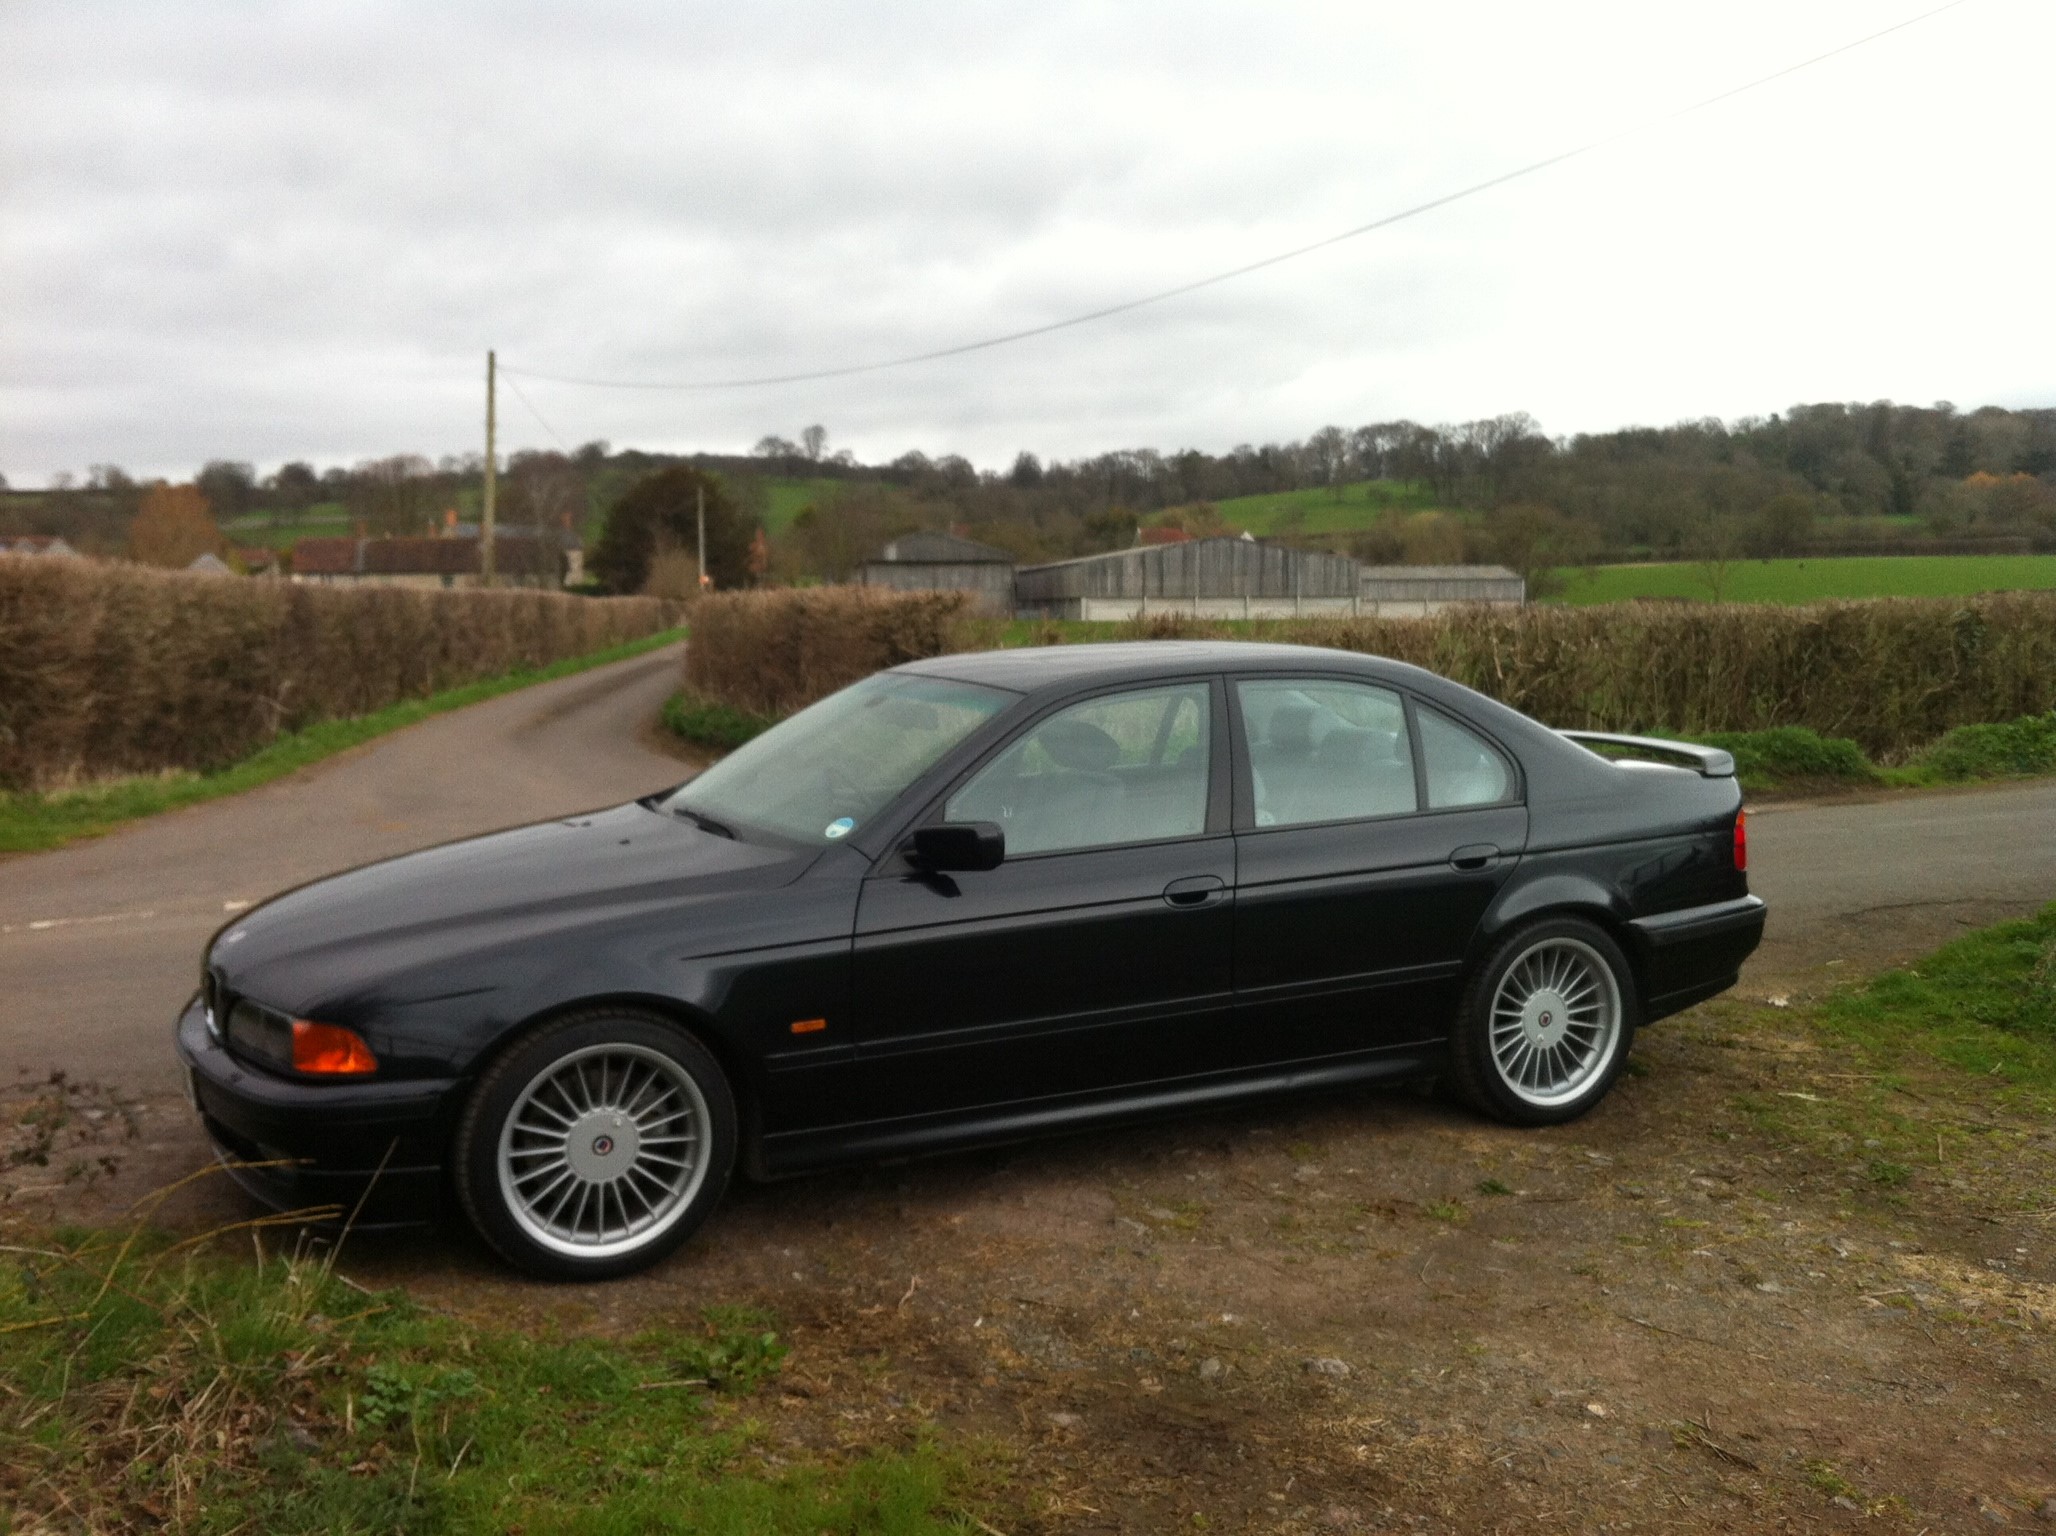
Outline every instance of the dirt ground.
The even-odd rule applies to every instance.
[[[901,1442],[932,1426],[975,1447],[1007,1480],[1005,1536],[1028,1532],[1729,1531],[2056,1529],[2056,1126],[2012,1122],[1957,1083],[1907,1095],[1907,1122],[1936,1145],[1880,1184],[1876,1149],[1830,1113],[1858,1079],[1789,1006],[1891,959],[1868,941],[1853,959],[1830,934],[1808,951],[1769,952],[1738,993],[1648,1029],[1617,1092],[1584,1122],[1541,1132],[1497,1128],[1419,1089],[1359,1092],[1142,1129],[737,1190],[688,1249],[645,1278],[599,1287],[550,1287],[514,1279],[464,1238],[357,1240],[344,1268],[365,1286],[399,1285],[431,1307],[620,1333],[738,1301],[770,1308],[793,1348],[784,1373],[753,1405],[768,1459]],[[20,1084],[13,1119],[37,1092],[69,1106],[42,1166],[9,1172],[16,1208],[98,1216],[201,1162],[182,1104],[118,1105],[75,1083],[62,1092]],[[248,1213],[205,1181],[164,1207],[165,1220],[191,1227]],[[1901,935],[1909,959],[1968,917],[1931,912]]]

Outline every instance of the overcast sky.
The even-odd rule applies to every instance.
[[[1403,415],[1432,423],[1527,409],[1552,433],[1771,411],[1814,398],[2056,405],[2056,228],[2048,61],[2056,55],[2056,4],[1978,0],[1677,123],[1653,118],[1916,14],[1934,0],[1570,0],[1421,4],[910,0],[881,3],[346,3],[5,0],[0,5],[0,472],[18,486],[100,462],[182,477],[210,457],[331,464],[408,450],[437,456],[481,447],[484,351],[538,372],[683,381],[831,368],[966,342],[1127,299],[1331,234],[1627,127],[1625,139],[1562,166],[1270,270],[1094,325],[942,362],[823,382],[666,395],[517,380],[542,420],[503,388],[501,444],[734,449],[817,422],[863,459],[959,451],[983,466],[1133,446],[1220,448]]]

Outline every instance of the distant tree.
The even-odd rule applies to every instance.
[[[181,569],[202,554],[226,555],[229,545],[211,515],[207,499],[195,485],[169,485],[158,481],[144,491],[138,513],[129,528],[128,549],[131,558],[143,564]]]
[[[219,517],[233,519],[249,511],[254,503],[257,477],[251,463],[236,461],[214,460],[207,462],[193,482]]]
[[[1742,555],[1742,545],[1737,530],[1728,522],[1718,521],[1708,525],[1694,542],[1693,551],[1695,569],[1701,581],[1707,588],[1712,601],[1718,603],[1726,600],[1735,565]]]
[[[783,542],[789,547],[789,558],[781,563],[794,575],[838,583],[849,580],[859,566],[889,540],[921,526],[920,515],[906,494],[893,486],[875,483],[856,482],[843,485],[796,515]]]
[[[787,465],[803,456],[800,445],[776,435],[766,435],[758,440],[752,451],[755,456],[780,461]]]
[[[1494,558],[1526,580],[1529,598],[1553,595],[1566,585],[1563,570],[1589,557],[1590,545],[1588,531],[1569,521],[1553,507],[1532,503],[1510,503],[1495,510],[1485,522]]]
[[[642,589],[660,545],[687,551],[696,549],[696,497],[705,491],[707,570],[717,588],[741,587],[747,583],[752,526],[739,515],[722,477],[680,464],[653,472],[636,481],[612,507],[589,562],[596,576],[614,593],[633,593]]]
[[[1008,482],[1018,489],[1033,489],[1040,485],[1043,479],[1043,467],[1035,454],[1024,450],[1018,454],[1008,475]]]
[[[807,427],[802,431],[800,441],[802,450],[809,461],[817,463],[821,460],[828,438],[828,431],[818,423]]]
[[[375,535],[418,535],[431,531],[453,488],[447,476],[440,475],[424,456],[405,454],[359,464],[350,476],[346,503],[353,517]]]
[[[1764,558],[1787,556],[1795,552],[1813,536],[1817,498],[1804,492],[1785,492],[1766,501],[1752,519],[1744,540],[1749,553]]]
[[[304,461],[292,461],[282,465],[266,482],[274,523],[280,521],[283,512],[303,509],[320,499],[322,487],[320,479],[310,464]]]
[[[1308,438],[1305,449],[1315,475],[1320,483],[1334,490],[1339,500],[1350,462],[1350,438],[1343,428],[1331,425],[1320,429]]]

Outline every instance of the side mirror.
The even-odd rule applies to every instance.
[[[982,822],[946,823],[917,828],[902,851],[909,861],[930,872],[981,871],[997,868],[1005,858],[1004,830],[996,823]]]

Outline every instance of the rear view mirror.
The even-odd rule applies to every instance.
[[[981,821],[965,823],[945,823],[917,828],[903,850],[909,861],[926,870],[935,872],[991,870],[998,867],[1005,858],[1004,830],[996,823]]]

